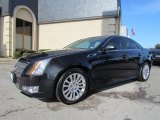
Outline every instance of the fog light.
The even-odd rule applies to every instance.
[[[33,93],[38,93],[39,89],[39,86],[22,86],[22,90],[25,91],[26,91],[32,94]]]

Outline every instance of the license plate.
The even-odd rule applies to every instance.
[[[159,58],[160,56],[160,55],[158,55],[154,56]]]

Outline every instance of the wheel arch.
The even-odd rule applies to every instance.
[[[77,68],[80,69],[86,73],[88,80],[88,85],[89,83],[88,87],[89,85],[88,89],[90,89],[91,81],[91,77],[89,68],[86,67],[81,65],[74,65],[72,66],[71,66],[61,71],[57,76],[55,80],[54,89],[53,93],[55,94],[56,92],[57,85],[59,80],[63,74],[67,71],[71,69]]]
[[[149,66],[151,70],[152,62],[150,60],[146,60],[141,64],[140,69],[138,75],[138,79],[139,81],[143,81],[143,82],[148,80],[149,79],[149,75],[148,78],[143,78],[142,72],[143,70],[144,65],[146,64],[150,65]],[[149,72],[149,74],[150,74],[150,73]]]
[[[144,63],[149,63],[149,64],[151,68],[152,62],[150,60],[145,60]]]

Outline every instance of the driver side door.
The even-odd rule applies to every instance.
[[[124,71],[123,67],[126,63],[125,58],[124,60],[125,51],[122,50],[122,48],[121,39],[118,37],[114,37],[105,44],[102,49],[107,49],[105,50],[99,51],[98,55],[99,57],[99,63],[95,68],[93,74],[94,78],[96,78],[95,81],[96,84],[102,84],[111,82],[115,80],[121,79],[125,71]],[[114,46],[114,49],[109,49],[106,47],[111,46],[109,45]]]

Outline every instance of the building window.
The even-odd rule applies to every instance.
[[[16,22],[16,48],[19,49],[26,49],[31,50],[32,48],[32,23],[21,19],[18,19],[17,17]]]
[[[25,28],[24,33],[26,35],[32,36],[32,23],[30,22],[24,21]]]
[[[24,29],[23,31],[24,27],[23,29],[24,24],[23,26],[24,22],[25,21],[18,19],[16,21],[16,33],[23,34]]]

